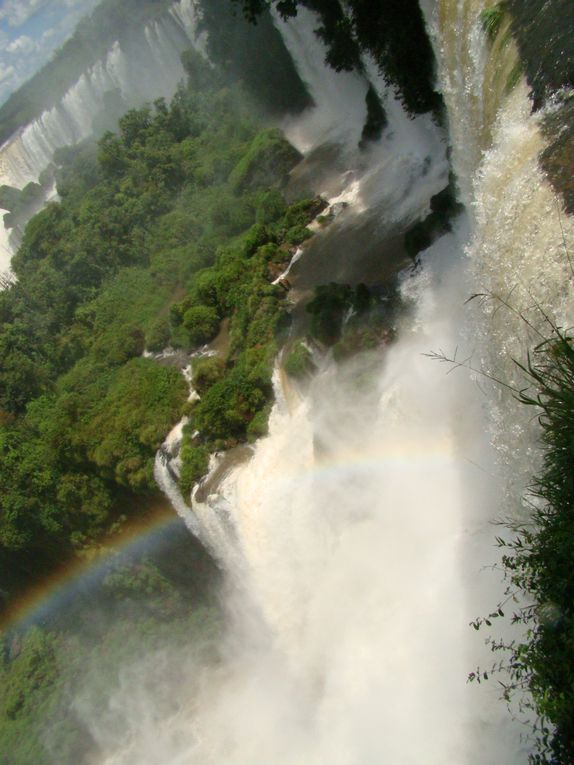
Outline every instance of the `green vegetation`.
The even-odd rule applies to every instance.
[[[494,5],[481,11],[480,18],[483,29],[490,42],[493,43],[497,37],[508,10],[505,0],[503,0]]]
[[[346,5],[347,12],[343,12],[341,4],[336,0],[232,0],[242,6],[247,18],[255,21],[268,5],[274,5],[284,18],[295,16],[300,5],[314,11],[319,15],[320,23],[315,33],[327,44],[327,63],[338,71],[362,67],[360,53],[365,52],[371,54],[377,62],[380,72],[390,84],[397,88],[405,106],[412,113],[420,113],[440,108],[441,98],[433,89],[434,73],[434,58],[421,10],[417,0],[385,0],[375,3],[370,0],[351,0]]]
[[[103,0],[90,15],[80,22],[75,33],[63,46],[47,65],[6,101],[0,109],[0,142],[4,142],[21,126],[30,122],[44,110],[53,106],[77,80],[82,72],[104,55],[115,40],[121,39],[131,29],[161,15],[169,5],[168,0]]]
[[[323,205],[322,200],[304,200],[287,207],[272,189],[263,193],[257,191],[254,198],[263,206],[265,212],[254,216],[266,219],[266,225],[256,223],[230,245],[221,247],[212,266],[197,273],[193,286],[183,301],[172,306],[171,313],[177,336],[183,339],[185,317],[192,311],[209,311],[221,321],[226,320],[229,336],[226,358],[200,358],[194,364],[194,379],[201,397],[191,410],[191,422],[185,427],[181,455],[182,462],[181,485],[186,493],[207,470],[209,452],[231,447],[264,434],[273,394],[271,379],[274,362],[288,320],[285,289],[272,284],[276,267],[283,271],[291,257],[293,246],[309,234],[305,226]],[[281,141],[276,150],[277,160],[272,163],[276,178],[281,179],[285,171],[284,155],[288,155]],[[268,130],[254,141],[257,147],[268,145]],[[259,189],[259,172],[250,176],[250,186]],[[268,148],[261,155],[262,168],[268,168]],[[235,170],[230,176],[230,183],[235,187],[237,175]],[[252,162],[253,144],[245,156]],[[247,163],[243,161],[238,166],[242,176]],[[279,141],[274,130],[273,143]],[[291,162],[298,158],[291,153]]]
[[[313,337],[325,346],[332,346],[340,339],[343,325],[343,321],[346,313],[353,309],[353,300],[354,296],[351,287],[335,283],[316,287],[313,299],[307,304],[306,309],[311,316],[310,332]]]
[[[574,475],[572,469],[574,458],[574,347],[572,338],[555,328],[553,337],[537,347],[523,370],[530,378],[531,388],[515,392],[524,405],[536,407],[542,427],[543,468],[532,487],[533,499],[531,517],[528,523],[509,523],[506,528],[514,534],[510,539],[496,538],[505,552],[502,559],[508,582],[507,597],[490,616],[472,622],[475,629],[491,625],[494,618],[503,617],[509,603],[517,603],[511,620],[523,626],[523,637],[510,643],[489,637],[491,649],[505,657],[491,668],[490,674],[503,669],[504,699],[517,699],[521,711],[525,710],[536,718],[536,748],[529,761],[535,765],[568,765],[574,758],[574,603],[574,575],[572,565],[574,558]],[[486,679],[489,673],[479,669],[469,677],[475,681]]]
[[[128,559],[117,554],[105,565],[95,585],[76,594],[66,613],[51,613],[45,625],[7,632],[0,636],[0,763],[14,765],[75,765],[102,754],[92,734],[92,725],[106,724],[110,700],[122,691],[122,675],[136,665],[138,674],[149,672],[154,678],[154,689],[162,689],[161,662],[167,651],[175,663],[192,653],[205,669],[217,661],[215,645],[221,630],[221,615],[209,592],[209,582],[214,576],[213,567],[184,528],[176,536],[172,533],[164,552],[155,544],[149,555]],[[188,686],[182,693],[182,698],[190,698],[194,688]],[[174,570],[189,569],[184,578],[174,575]],[[170,691],[176,704],[178,691],[174,686]]]
[[[133,44],[134,30],[141,29],[146,23],[166,15],[171,4],[170,0],[102,0],[92,13],[80,21],[74,34],[41,70],[8,99],[0,109],[0,142],[4,142],[16,131],[56,104],[87,69],[105,56],[114,42]],[[232,0],[209,0],[202,9],[201,31],[207,32],[210,59],[218,64],[221,73],[228,85],[241,83],[255,105],[271,113],[297,113],[310,105],[311,101],[280,36],[267,13],[257,29],[233,13]],[[104,94],[101,112],[93,119],[93,131],[98,136],[115,126],[126,105],[119,91]]]
[[[220,67],[227,83],[240,83],[258,108],[272,114],[298,113],[313,104],[298,74],[293,61],[269,13],[263,7],[258,25],[249,24],[236,9],[234,0],[204,0],[201,4],[201,29],[207,32],[209,58]]]
[[[153,457],[166,434],[187,408],[187,387],[178,370],[141,356],[145,348],[158,350],[171,344],[190,351],[215,337],[224,318],[229,320],[229,350],[225,358],[205,365],[199,376],[202,398],[192,415],[202,433],[202,444],[184,445],[184,480],[189,484],[204,471],[209,449],[247,439],[264,428],[264,413],[272,395],[270,376],[284,309],[284,289],[272,285],[271,265],[280,266],[291,258],[291,245],[307,236],[305,226],[315,214],[316,200],[287,207],[280,193],[281,183],[300,156],[276,130],[260,130],[237,88],[225,89],[221,75],[190,54],[185,60],[194,88],[180,88],[170,107],[162,100],[121,117],[118,134],[107,133],[97,145],[87,144],[58,152],[56,176],[61,203],[51,203],[29,222],[13,266],[19,281],[0,294],[0,567],[8,592],[73,552],[84,550],[137,503],[134,497],[157,492],[153,479]]]
[[[430,199],[430,213],[422,220],[414,224],[405,234],[405,248],[408,255],[414,259],[419,253],[427,249],[439,238],[452,230],[451,222],[463,209],[462,205],[457,202],[454,178],[452,176],[447,187]]]
[[[290,376],[298,379],[304,377],[310,373],[314,368],[311,352],[303,341],[298,341],[288,352],[283,362],[283,368]]]
[[[369,142],[379,140],[387,124],[387,119],[385,111],[380,99],[377,93],[370,83],[366,95],[367,119],[363,128],[360,146],[365,147]]]
[[[239,193],[247,189],[253,189],[261,187],[268,187],[275,183],[282,185],[286,182],[289,171],[302,157],[290,144],[286,143],[281,131],[274,129],[269,129],[258,134],[230,176],[230,182],[234,192]]]
[[[334,347],[335,356],[341,359],[354,353],[380,344],[386,334],[384,330],[388,321],[383,319],[380,309],[380,303],[365,284],[360,284],[354,288],[348,285],[332,283],[316,287],[314,296],[306,306],[306,310],[311,316],[309,332],[312,339],[328,347]]]

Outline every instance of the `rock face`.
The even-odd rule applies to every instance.
[[[234,170],[230,179],[237,191],[268,187],[272,185],[284,186],[287,182],[289,173],[302,158],[301,153],[289,143],[278,129],[270,129],[259,134],[252,144],[250,150],[245,158]]]
[[[539,109],[555,94],[562,91],[562,103],[558,106],[556,102],[543,121],[543,128],[548,144],[541,156],[542,165],[546,175],[554,187],[562,196],[567,212],[574,215],[574,105],[571,95],[574,79],[572,64],[574,57],[574,4],[568,0],[530,0],[526,3],[521,0],[509,0],[507,7],[510,12],[513,34],[519,49],[522,67],[526,73],[534,108]]]

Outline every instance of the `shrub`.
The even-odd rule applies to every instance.
[[[230,183],[235,192],[240,192],[265,186],[284,185],[289,172],[301,159],[301,155],[284,137],[280,130],[272,128],[261,132],[254,138],[249,147],[230,175]]]
[[[194,485],[201,477],[207,473],[209,462],[209,449],[204,445],[194,446],[183,444],[181,451],[181,456],[182,464],[179,483],[181,489],[184,494],[190,493]]]
[[[311,353],[303,342],[299,342],[288,353],[283,363],[283,367],[288,374],[295,378],[302,378],[313,369],[313,363]]]
[[[183,316],[183,325],[187,332],[191,346],[199,346],[208,342],[214,338],[218,331],[220,320],[217,312],[214,308],[204,305],[197,305],[187,309]]]
[[[193,365],[193,384],[198,393],[202,394],[213,385],[221,379],[225,372],[225,365],[222,359],[217,357],[206,357],[194,360]]]
[[[289,229],[285,236],[285,242],[292,246],[297,246],[301,244],[312,236],[312,232],[304,226],[298,225]]]

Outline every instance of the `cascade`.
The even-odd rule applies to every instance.
[[[161,96],[168,100],[174,95],[177,85],[184,75],[180,54],[192,44],[202,56],[207,57],[205,34],[198,31],[198,13],[196,0],[180,0],[171,6],[165,16],[148,24],[138,35],[132,36],[122,45],[116,41],[111,47],[104,58],[90,67],[52,108],[45,111],[31,123],[24,126],[0,148],[0,184],[22,188],[29,182],[38,180],[43,170],[51,164],[55,149],[81,141],[93,134],[95,121],[103,114],[106,94],[118,94],[125,108],[136,107]],[[8,273],[11,259],[18,246],[18,234],[6,229],[0,223],[0,273]]]
[[[562,201],[544,176],[538,164],[538,156],[546,144],[540,128],[546,112],[533,113],[526,83],[520,72],[517,48],[508,34],[510,21],[505,17],[494,40],[489,41],[482,28],[481,13],[491,5],[483,0],[422,0],[438,63],[438,78],[447,106],[453,165],[461,195],[472,221],[466,252],[472,277],[472,292],[483,293],[488,297],[473,304],[474,366],[520,388],[524,382],[514,361],[525,361],[527,354],[550,330],[545,315],[562,327],[573,326],[574,307],[571,295],[572,274],[569,251],[574,241],[574,220],[564,212]],[[508,483],[508,513],[518,512],[512,505],[528,483],[538,463],[535,444],[539,429],[531,414],[499,386],[491,390],[491,416],[494,423],[493,436]]]
[[[453,160],[468,213],[457,220],[454,230],[425,251],[417,270],[405,269],[399,281],[404,306],[397,342],[375,354],[364,352],[339,366],[327,355],[305,394],[288,391],[278,370],[274,377],[276,397],[267,437],[255,444],[253,458],[238,465],[186,507],[229,571],[229,630],[219,666],[209,669],[178,655],[177,701],[171,706],[157,701],[171,696],[171,679],[157,674],[154,661],[137,667],[112,700],[116,726],[106,726],[91,718],[92,733],[102,752],[101,765],[173,763],[352,765],[358,763],[517,765],[527,759],[528,746],[491,685],[466,686],[466,674],[490,655],[467,623],[496,604],[502,587],[488,566],[497,562],[489,521],[497,516],[508,481],[508,465],[532,463],[532,446],[516,453],[518,436],[525,438],[524,418],[495,392],[463,372],[449,376],[423,354],[458,347],[462,358],[474,352],[476,367],[512,375],[510,358],[532,343],[522,320],[489,301],[475,313],[463,304],[474,291],[492,292],[510,302],[531,294],[545,307],[551,302],[560,322],[571,313],[564,285],[568,273],[555,199],[535,161],[542,144],[538,117],[531,115],[524,82],[507,89],[492,59],[495,53],[480,27],[479,2],[440,2],[425,7],[435,46],[448,110]],[[364,115],[365,82],[353,75],[343,82],[341,99],[332,98],[332,76],[318,60],[319,43],[309,46],[312,17],[302,15],[287,25],[277,22],[300,73],[315,97],[316,111],[286,125],[290,138],[308,154],[326,141],[339,146],[348,168],[329,201],[349,205],[334,223],[337,236],[357,230],[364,216],[377,219],[382,259],[387,228],[417,219],[446,182],[448,170],[438,130],[427,117],[409,121],[367,60],[366,75],[383,97],[390,124],[381,141],[360,156],[355,144]],[[512,71],[516,55],[510,46],[501,50],[503,71]],[[562,220],[566,242],[572,234],[569,221]],[[358,243],[347,252],[348,260],[358,255]],[[301,252],[293,270],[311,256]]]
[[[155,479],[190,529],[209,548],[226,573],[227,632],[217,665],[204,666],[190,650],[171,652],[168,644],[142,664],[126,665],[105,709],[78,697],[74,710],[84,721],[99,752],[98,765],[362,765],[372,763],[407,765],[517,765],[526,761],[529,744],[498,698],[496,685],[467,686],[466,674],[491,656],[468,622],[493,608],[501,595],[490,523],[501,511],[520,512],[518,500],[536,461],[536,424],[503,392],[462,369],[451,375],[424,354],[442,349],[473,357],[473,367],[513,383],[519,379],[511,359],[521,359],[545,327],[540,307],[560,325],[572,325],[568,249],[574,229],[537,165],[543,142],[539,116],[531,113],[525,81],[513,82],[518,56],[503,24],[495,41],[488,40],[480,23],[483,0],[421,0],[439,63],[438,77],[447,105],[452,161],[467,212],[422,255],[416,269],[393,253],[390,243],[430,210],[430,198],[445,187],[449,174],[444,133],[428,115],[410,119],[366,56],[363,74],[335,74],[323,64],[324,50],[312,33],[316,18],[306,10],[287,23],[274,20],[316,105],[301,116],[284,120],[288,137],[320,171],[306,178],[337,212],[334,222],[298,251],[289,272],[307,288],[343,273],[351,281],[395,258],[402,306],[395,342],[340,363],[324,353],[314,378],[301,390],[285,379],[278,361],[274,376],[275,401],[267,435],[223,471],[220,457],[213,458],[209,477],[187,501],[176,486],[183,420],[170,432],[156,458]],[[171,93],[182,72],[177,52],[191,41],[205,53],[205,40],[197,36],[194,0],[181,0],[133,40],[112,46],[106,57],[83,74],[62,100],[0,150],[0,170],[6,182],[22,186],[48,164],[55,148],[88,136],[106,91],[117,90],[128,104]],[[358,151],[369,84],[383,100],[389,123],[380,141]],[[465,306],[468,296],[480,292],[488,297]],[[334,149],[321,166],[321,149]],[[0,239],[0,269],[7,245]],[[369,261],[362,259],[368,232]]]
[[[150,23],[139,33],[121,45],[117,42],[111,47],[104,59],[97,62],[86,71],[55,106],[44,112],[30,124],[25,126],[0,148],[0,183],[22,188],[28,182],[37,180],[42,170],[50,164],[54,152],[57,148],[83,140],[92,133],[94,118],[103,110],[105,93],[119,91],[127,108],[161,96],[169,99],[174,93],[177,85],[184,73],[179,57],[182,51],[198,40],[198,50],[205,55],[205,40],[198,34],[196,4],[191,0],[180,0],[171,7],[164,17]]]

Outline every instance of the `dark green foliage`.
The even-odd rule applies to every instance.
[[[245,439],[247,427],[257,412],[265,406],[272,393],[270,381],[273,361],[273,355],[268,348],[250,349],[240,356],[230,372],[208,389],[193,414],[195,424],[205,438],[211,441],[231,442]]]
[[[173,660],[177,661],[181,651],[188,658],[191,650],[204,668],[218,659],[216,645],[221,629],[220,613],[210,593],[210,587],[216,575],[212,564],[184,528],[172,524],[168,533],[142,553],[114,554],[101,562],[96,575],[84,580],[65,610],[52,611],[41,625],[7,631],[0,635],[0,762],[15,765],[77,765],[97,758],[103,754],[91,734],[91,725],[105,725],[111,699],[121,690],[122,675],[134,666],[145,667],[160,686],[154,666],[168,645]]]
[[[285,292],[279,287],[270,284],[269,262],[284,261],[290,257],[288,244],[294,232],[298,232],[297,242],[310,235],[306,226],[324,203],[318,200],[304,200],[287,207],[274,191],[265,191],[264,196],[272,201],[274,223],[254,225],[230,245],[220,249],[214,265],[198,273],[189,294],[182,302],[172,306],[171,317],[178,331],[189,311],[201,307],[228,321],[229,347],[226,358],[200,358],[194,362],[194,381],[201,398],[191,411],[191,425],[186,429],[181,454],[182,459],[181,484],[186,492],[206,472],[208,453],[216,449],[230,448],[246,440],[254,440],[267,432],[267,422],[273,393],[271,379],[274,361],[278,348],[278,338],[285,323]],[[201,434],[193,438],[192,433],[197,430]],[[285,214],[276,219],[280,209]]]
[[[304,226],[292,226],[288,231],[285,236],[285,242],[291,246],[297,246],[301,244],[312,236],[312,232],[308,228]]]
[[[0,566],[4,586],[20,585],[71,552],[88,546],[122,515],[130,495],[155,491],[152,472],[155,452],[186,406],[187,387],[179,371],[141,357],[145,348],[159,350],[171,343],[190,349],[214,338],[224,317],[232,318],[230,357],[206,366],[197,383],[206,392],[196,415],[204,421],[206,443],[244,439],[251,421],[269,402],[275,324],[281,311],[282,290],[269,285],[266,260],[259,248],[282,240],[288,228],[282,217],[287,209],[280,192],[262,184],[278,185],[297,156],[278,131],[258,131],[248,110],[239,108],[237,94],[214,86],[220,76],[202,62],[193,61],[198,81],[205,83],[207,90],[180,88],[169,108],[163,101],[124,115],[118,135],[107,134],[97,146],[88,143],[58,152],[56,160],[61,203],[51,203],[30,221],[13,264],[19,282],[0,294]],[[205,467],[206,444],[182,468],[187,481],[192,483]],[[229,174],[239,167],[247,190],[239,196]],[[231,395],[227,407],[219,407],[216,385]],[[305,224],[310,218],[291,212],[291,222]]]
[[[258,439],[268,434],[268,425],[271,408],[271,403],[268,403],[265,407],[257,412],[252,419],[247,427],[246,435],[249,442],[254,442]]]
[[[387,119],[385,111],[380,98],[371,84],[370,84],[366,95],[367,117],[362,133],[361,146],[365,147],[368,142],[379,140],[387,124]]]
[[[360,43],[355,39],[352,17],[346,16],[340,3],[329,0],[304,0],[303,5],[318,14],[321,21],[320,25],[316,30],[316,34],[327,46],[326,62],[337,71],[350,71],[361,66],[360,55],[361,50]]]
[[[181,453],[182,465],[180,477],[180,487],[184,495],[189,495],[193,486],[208,470],[210,451],[205,445],[192,445],[185,442],[182,446]]]
[[[317,215],[329,205],[322,197],[316,197],[311,199],[304,199],[294,203],[286,210],[283,220],[283,224],[286,228],[290,228],[294,226],[305,226]]]
[[[273,188],[269,190],[259,192],[255,197],[256,213],[256,223],[265,225],[274,223],[283,216],[286,211],[286,206],[284,198],[277,188]]]
[[[47,754],[41,738],[45,728],[45,722],[41,717],[54,711],[53,704],[58,689],[59,671],[59,647],[57,638],[37,628],[31,628],[24,639],[19,653],[10,664],[0,667],[0,741],[4,755],[10,753],[10,761],[16,765],[25,765],[29,763],[46,761]],[[30,725],[30,720],[34,720],[35,725]]]
[[[288,143],[279,129],[271,128],[258,134],[245,154],[230,175],[231,186],[237,192],[264,187],[266,188],[275,184],[283,185],[287,179],[289,171],[300,161],[301,155],[292,145]]]
[[[393,341],[395,334],[393,322],[398,302],[387,294],[384,303],[377,291],[372,291],[364,284],[360,284],[353,288],[348,285],[330,284],[316,288],[314,297],[307,306],[307,310],[311,315],[310,334],[312,338],[331,348],[335,360],[342,362],[363,351],[380,351],[381,346]],[[301,376],[313,369],[312,357],[303,344],[298,344],[285,360],[285,370],[296,377]]]
[[[517,392],[517,396],[525,405],[536,407],[542,427],[543,467],[531,490],[537,499],[529,524],[507,524],[514,536],[510,541],[496,538],[504,550],[503,563],[509,582],[508,601],[518,592],[521,601],[528,604],[514,612],[513,621],[524,625],[524,639],[509,644],[491,639],[492,649],[508,656],[501,664],[508,671],[509,681],[504,683],[504,695],[507,700],[517,696],[520,705],[536,717],[536,749],[529,759],[535,765],[570,765],[574,759],[574,520],[574,474],[572,467],[574,460],[574,348],[572,338],[555,328],[553,337],[536,348],[527,365],[522,368],[531,381],[531,388]],[[484,624],[491,626],[493,617],[505,615],[500,608],[487,618],[472,623],[477,630]],[[476,680],[480,675],[472,672],[471,679]]]
[[[21,191],[5,186],[3,187],[4,191],[5,203],[9,205],[9,212],[3,216],[3,221],[5,229],[15,228],[21,226],[36,212],[42,207],[45,199],[45,190],[40,183],[30,182]]]
[[[546,503],[535,512],[535,532],[525,531],[506,563],[511,573],[512,583],[532,595],[540,608],[529,612],[525,618],[534,629],[528,646],[517,652],[517,660],[525,671],[538,713],[556,727],[556,732],[542,738],[549,746],[545,761],[564,764],[573,762],[574,756],[574,578],[572,563],[574,556],[574,478],[572,467],[574,455],[574,349],[571,338],[556,331],[557,338],[539,347],[528,366],[528,371],[535,386],[536,394],[521,393],[521,401],[542,409],[541,422],[543,427],[544,467],[534,486],[534,492]]]
[[[325,345],[332,346],[340,339],[345,313],[352,307],[353,297],[353,290],[349,285],[332,284],[316,287],[314,298],[307,304],[306,309],[311,315],[311,335]]]
[[[491,43],[493,43],[499,33],[501,26],[508,11],[506,0],[503,0],[495,5],[481,11],[480,17],[483,28]]]
[[[308,348],[303,342],[299,341],[288,352],[283,362],[283,368],[289,375],[295,378],[302,378],[313,370],[314,366],[311,354]]]
[[[16,207],[21,192],[19,189],[6,185],[2,185],[0,188],[0,209],[11,211]]]
[[[227,81],[242,83],[257,106],[274,114],[297,113],[313,104],[280,35],[264,5],[259,3],[257,25],[248,24],[237,10],[233,0],[208,0],[202,4],[202,26],[207,32],[210,59],[219,64]]]
[[[216,336],[219,326],[219,317],[217,311],[213,308],[203,305],[196,305],[191,307],[184,313],[182,322],[184,327],[187,331],[189,340],[192,346],[200,346],[210,341]]]
[[[173,423],[177,412],[181,410],[186,397],[185,381],[176,369],[161,367],[146,359],[133,359],[122,366],[120,370],[111,377],[105,396],[100,395],[91,408],[83,413],[82,421],[75,424],[76,438],[84,449],[89,460],[118,483],[139,491],[154,489],[153,468],[154,455]]]
[[[430,199],[431,211],[427,217],[413,225],[405,234],[405,248],[408,254],[414,259],[419,252],[426,250],[437,239],[452,230],[451,225],[452,219],[461,212],[463,208],[461,204],[457,202],[454,181],[452,177],[448,186]]]
[[[74,194],[80,196],[84,194],[101,180],[101,176],[97,153],[97,144],[91,141],[87,141],[70,147],[64,147],[56,151],[54,155],[54,162],[58,168],[56,174],[57,192],[62,199]]]
[[[200,395],[224,376],[225,368],[224,361],[218,357],[206,357],[194,360],[193,367],[193,379],[194,387]]]

